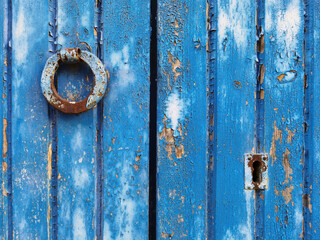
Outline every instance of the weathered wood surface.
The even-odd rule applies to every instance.
[[[150,1],[134,0],[130,1],[0,0],[0,56],[2,83],[1,94],[0,148],[1,156],[0,239],[148,239],[149,221],[155,225],[150,228],[159,239],[320,239],[320,229],[319,140],[320,121],[317,105],[320,100],[319,83],[319,0],[256,0],[198,0],[190,1],[172,0],[154,1],[158,11],[151,12]],[[78,47],[96,54],[104,63],[110,77],[106,97],[94,109],[80,115],[65,115],[49,107],[41,92],[40,83],[41,72],[48,57],[62,48]],[[90,92],[93,82],[92,72],[83,64],[62,66],[56,75],[59,94],[70,101],[80,100]],[[154,215],[149,220],[149,165],[149,161],[150,73],[157,73],[157,120],[155,143],[150,149],[157,149],[157,179],[156,194],[157,204]],[[257,191],[244,190],[244,169],[244,153],[269,153],[268,189]],[[150,14],[157,19],[157,50],[150,43]],[[154,55],[150,66],[150,51],[153,47]]]
[[[148,190],[149,134],[148,130],[149,116],[149,75],[150,19],[149,4],[144,4],[143,8],[136,8],[143,3],[139,1],[129,3],[125,2],[114,3],[107,1],[102,2],[51,0],[46,2],[40,1],[7,1],[1,1],[1,73],[3,77],[1,114],[2,118],[1,127],[2,170],[0,175],[2,190],[0,210],[1,215],[0,234],[3,239],[146,239],[148,235]],[[92,110],[78,115],[69,115],[63,114],[49,107],[41,93],[40,78],[44,65],[49,56],[59,50],[73,47],[88,50],[102,58],[108,71],[111,75],[111,82],[104,103],[100,104]],[[56,84],[60,95],[71,101],[77,101],[87,96],[91,90],[93,79],[92,73],[84,64],[74,65],[62,65],[56,75]],[[107,25],[103,34],[103,21]],[[129,20],[131,25],[123,24]],[[101,8],[105,8],[104,15]],[[142,17],[143,21],[138,21]]]
[[[114,1],[108,0],[103,2],[103,59],[107,68],[110,72],[110,83],[103,104],[104,115],[103,120],[104,125],[102,130],[103,136],[104,172],[104,211],[103,215],[104,239],[148,239],[148,224],[149,154],[149,100],[150,70],[149,66],[150,30],[150,1],[133,0],[129,1],[124,0]]]
[[[217,26],[212,26],[211,34],[216,34],[216,40],[210,44],[210,52],[216,60],[215,66],[210,68],[211,82],[214,86],[214,97],[210,98],[213,107],[210,118],[216,127],[209,135],[214,142],[210,150],[211,156],[211,170],[215,173],[210,177],[214,178],[214,195],[208,199],[215,202],[213,215],[208,217],[215,220],[208,228],[214,228],[213,234],[209,237],[217,239],[252,239],[254,235],[254,200],[253,191],[244,190],[244,153],[256,152],[255,145],[255,120],[256,60],[255,46],[256,42],[255,15],[255,1],[244,0],[246,1],[217,1],[215,5],[210,5],[216,13]],[[209,17],[215,17],[213,12]]]
[[[303,235],[303,218],[302,199],[303,187],[304,141],[304,75],[303,67],[304,47],[304,10],[303,1],[295,0],[290,1],[267,1],[263,7],[265,7],[265,24],[264,28],[265,36],[265,71],[264,86],[265,92],[264,96],[265,102],[265,151],[269,153],[269,188],[265,195],[265,239],[272,239],[276,238],[297,239]]]
[[[208,88],[206,59],[207,31],[207,24],[206,20],[207,2],[203,0],[189,1],[179,1],[167,0],[158,2],[158,106],[157,110],[158,128],[158,135],[157,198],[157,239],[204,239],[208,236],[206,232],[207,193],[207,141],[208,137],[207,132],[207,86]]]

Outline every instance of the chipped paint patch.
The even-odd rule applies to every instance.
[[[292,184],[290,187],[286,187],[284,191],[283,189],[281,192],[282,196],[284,199],[286,204],[288,204],[292,199],[292,191],[294,188],[294,187]],[[293,203],[292,204],[293,206]]]
[[[289,184],[289,180],[292,181],[292,177],[291,175],[293,174],[293,170],[290,166],[289,155],[291,154],[289,150],[286,147],[285,153],[283,153],[283,165],[285,173],[285,179],[283,183],[281,184]]]
[[[165,149],[167,153],[167,157],[171,160],[173,160],[172,153],[173,153],[173,149],[176,154],[176,158],[178,159],[182,158],[185,154],[184,146],[183,144],[179,144],[179,147],[176,143],[176,140],[174,136],[174,131],[172,128],[168,128],[166,123],[167,117],[165,116],[163,121],[165,125],[160,133],[160,140],[165,139],[166,144],[167,142]]]
[[[177,80],[178,76],[182,75],[180,74],[182,73],[176,70],[182,67],[181,65],[182,65],[181,61],[177,58],[175,58],[168,50],[168,64],[169,62],[172,66],[172,70],[174,74],[174,80]]]
[[[272,167],[275,159],[276,160],[277,159],[276,154],[276,141],[279,141],[280,146],[282,143],[282,131],[276,126],[276,122],[275,120],[273,126],[274,130],[273,133],[271,146],[270,151],[270,155],[272,159],[272,165],[271,163]]]

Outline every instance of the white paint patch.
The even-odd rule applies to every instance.
[[[90,184],[90,178],[87,170],[85,169],[80,169],[80,171],[77,167],[74,171],[73,169],[73,179],[75,187],[80,188],[78,189],[83,189]]]
[[[78,152],[79,150],[83,150],[82,145],[83,147],[83,134],[82,136],[83,131],[81,129],[81,125],[78,125],[77,128],[77,130],[72,139],[71,144],[71,145],[73,152]]]
[[[81,18],[81,24],[82,26],[88,28],[89,30],[90,26],[90,11],[85,11],[87,12],[82,13]]]
[[[185,107],[184,103],[183,101],[177,92],[175,91],[168,97],[166,111],[166,115],[171,122],[171,126],[173,130],[176,130],[178,128],[179,120],[181,120],[184,116],[183,111],[184,113]]]
[[[296,46],[297,44],[297,37],[296,37],[299,32],[300,27],[301,23],[300,12],[300,1],[296,0],[292,0],[288,7],[287,6],[286,11],[279,11],[277,15],[278,15],[276,28],[277,30],[277,35],[278,39],[280,39],[288,46]]]
[[[299,236],[302,231],[303,216],[302,211],[299,207],[298,205],[295,209],[295,213],[294,217],[295,221],[295,226],[296,236]]]
[[[125,45],[122,50],[117,52],[113,52],[111,55],[111,63],[112,67],[118,69],[117,71],[118,85],[122,89],[127,87],[135,82],[135,76],[133,72],[130,67],[129,60],[130,54],[128,45]]]
[[[276,70],[279,73],[283,73],[293,69],[291,67],[295,65],[294,58],[295,51],[298,49],[298,36],[301,29],[302,22],[301,17],[301,5],[299,0],[293,0],[286,6],[279,8],[279,3],[275,0],[271,1],[266,1],[266,14],[265,27],[266,31],[271,33],[275,31],[273,41],[276,41],[278,53],[275,58]]]
[[[108,240],[112,239],[112,235],[109,224],[105,221],[104,222],[103,234],[103,238],[104,240]]]
[[[25,232],[25,229],[27,225],[27,223],[24,217],[23,219],[22,217],[21,222],[20,220],[18,227],[19,225],[19,232],[21,233]]]
[[[77,208],[74,213],[73,216],[73,239],[79,239],[83,240],[87,239],[86,229],[85,225],[84,214],[83,210],[79,208]]]
[[[119,210],[117,214],[117,216],[121,218],[120,223],[121,221],[121,225],[119,233],[117,238],[116,239],[126,240],[127,239],[133,239],[137,236],[134,236],[135,229],[136,227],[134,223],[134,219],[136,214],[137,205],[135,201],[128,194],[129,191],[130,193],[130,182],[128,181],[128,177],[133,175],[131,168],[132,168],[129,164],[125,164],[122,170],[120,181],[121,186],[123,186],[120,194],[121,204],[118,208]],[[132,153],[132,157],[134,156]]]
[[[69,221],[70,219],[70,203],[68,202],[63,201],[61,208],[61,215],[64,221]],[[60,197],[63,194],[59,194],[59,199]]]
[[[245,239],[250,240],[252,239],[252,225],[250,215],[251,217],[251,207],[252,197],[253,191],[245,191],[246,206],[247,218],[247,223],[245,227],[245,225],[240,227],[239,228],[240,233],[245,236]]]
[[[223,236],[223,240],[235,240],[235,238],[232,234],[230,230],[228,229],[224,237]]]
[[[250,34],[250,30],[248,26],[250,23],[250,14],[245,14],[252,4],[252,1],[248,0],[244,0],[240,1],[236,0],[231,0],[227,7],[222,7],[219,8],[218,23],[218,30],[219,48],[223,51],[228,41],[235,41],[237,46],[238,50],[242,50],[245,51],[248,45],[248,39]],[[218,3],[221,6],[221,2]]]
[[[32,26],[29,19],[25,17],[25,10],[22,4],[19,7],[16,18],[14,18],[13,25],[13,42],[14,64],[20,66],[26,63],[27,63],[27,59],[29,51],[29,41],[30,37],[34,35],[34,29],[30,26]],[[24,80],[20,77],[20,78],[16,79],[16,81],[20,82]],[[19,82],[17,85],[20,86]]]

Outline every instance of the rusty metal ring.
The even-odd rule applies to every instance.
[[[65,113],[71,114],[75,114],[84,112],[92,108],[101,100],[105,93],[109,76],[104,69],[103,63],[94,55],[87,51],[82,51],[78,48],[71,48],[62,50],[58,53],[50,57],[47,61],[41,76],[41,86],[43,94],[47,101],[55,108]],[[88,64],[92,71],[94,75],[94,85],[92,90],[88,96],[84,99],[78,102],[70,102],[60,96],[57,91],[54,84],[54,76],[59,67],[61,62],[73,64],[78,62],[81,60],[87,64]]]

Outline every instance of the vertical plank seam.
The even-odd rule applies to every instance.
[[[104,167],[103,154],[103,114],[104,116],[103,107],[103,101],[100,101],[97,106],[97,110],[96,115],[97,113],[96,132],[97,139],[96,152],[96,211],[96,239],[103,239],[103,214],[104,210],[103,205],[103,185],[104,187],[103,178]],[[97,31],[96,38],[97,49],[97,53],[98,58],[104,62],[103,49],[103,33],[102,35],[103,27],[103,20],[102,16],[103,13],[102,0],[96,0],[95,22],[95,26]]]
[[[50,138],[49,143],[51,143],[51,179],[48,179],[48,186],[50,195],[47,197],[49,198],[48,203],[49,203],[48,210],[48,239],[58,239],[58,198],[58,184],[57,180],[58,172],[58,158],[57,154],[58,150],[58,146],[57,141],[58,141],[57,130],[57,111],[52,107],[48,105],[48,113],[50,124]],[[49,3],[49,52],[52,54],[56,53],[57,49],[57,8],[58,0],[50,0]],[[51,229],[51,234],[49,233]]]
[[[264,35],[265,21],[264,17],[265,13],[264,6],[264,0],[256,0],[256,33],[257,37],[256,46],[256,55],[257,59],[256,66],[256,75],[257,79],[256,90],[256,99],[255,103],[256,107],[255,122],[255,153],[261,153],[265,151],[264,140],[264,113],[264,91],[263,87],[264,77]],[[264,197],[264,190],[255,190],[254,211],[254,238],[257,239],[259,238],[263,239],[264,237],[265,206]]]
[[[2,139],[6,142],[7,148],[5,153],[4,151],[3,161],[6,161],[7,165],[7,175],[3,177],[6,178],[6,182],[3,187],[3,193],[7,198],[6,203],[8,218],[7,217],[8,230],[7,234],[8,240],[13,239],[13,221],[12,190],[12,45],[11,47],[12,39],[12,1],[10,0],[5,1],[4,14],[4,23],[8,23],[5,27],[4,32],[5,40],[4,40],[6,59],[4,66],[4,78],[3,82],[4,86],[4,91],[3,91],[6,96],[3,103],[5,108],[4,113],[4,117],[7,121],[6,132],[6,139]]]
[[[150,15],[151,36],[150,37],[150,108],[149,122],[150,126],[149,131],[149,216],[148,220],[149,232],[149,239],[156,239],[157,225],[156,219],[157,205],[157,177],[156,179],[157,171],[157,74],[158,57],[157,34],[157,8],[158,0],[151,0]]]
[[[311,219],[311,211],[310,213],[309,208],[311,197],[311,192],[310,188],[312,185],[313,175],[312,171],[313,159],[314,154],[313,151],[313,117],[311,116],[314,112],[313,105],[313,98],[310,96],[313,96],[313,78],[312,74],[314,61],[313,62],[314,48],[313,23],[313,17],[314,17],[312,0],[304,0],[304,29],[305,27],[304,36],[303,52],[304,82],[304,149],[304,158],[303,165],[304,163],[303,180],[304,184],[303,191],[303,238],[305,239],[312,238]]]
[[[207,225],[208,239],[216,239],[215,223],[216,203],[215,205],[216,197],[216,178],[217,166],[216,162],[217,156],[217,122],[216,124],[217,116],[217,49],[217,4],[218,4],[216,0],[207,0],[207,29],[208,33],[207,52],[208,64],[209,90],[208,97],[209,109],[208,138],[207,142],[208,142],[209,153],[208,162],[208,170],[207,199],[208,197],[207,206],[208,211],[207,216]],[[212,134],[212,138],[209,137]]]

